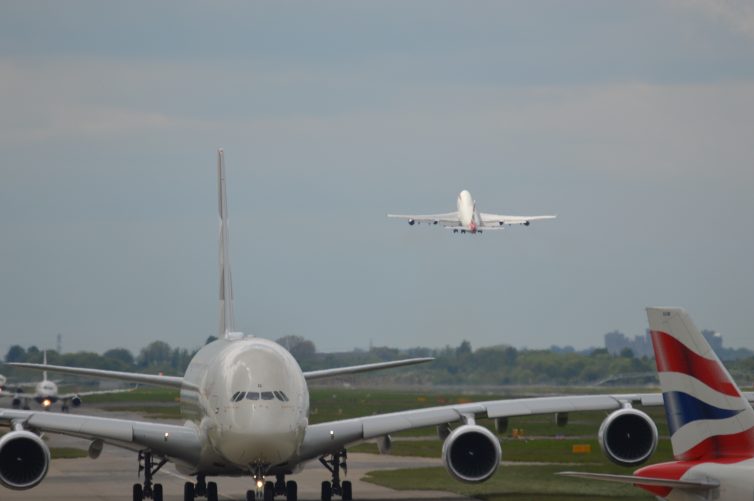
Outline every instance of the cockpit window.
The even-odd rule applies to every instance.
[[[262,392],[261,395],[262,400],[273,400],[275,397],[273,393],[274,392],[268,391],[266,392]]]
[[[238,402],[244,399],[255,401],[260,400],[279,400],[283,402],[287,402],[290,400],[283,391],[274,390],[276,391],[254,392],[252,391],[248,392],[240,391],[233,394],[231,398],[231,402]]]
[[[246,399],[251,400],[258,400],[259,398],[259,393],[257,392],[247,392],[246,395]]]
[[[285,394],[281,391],[275,391],[273,392],[278,399],[285,402],[289,400]]]
[[[237,402],[243,399],[244,397],[244,392],[235,392],[231,398],[231,401],[236,402]]]

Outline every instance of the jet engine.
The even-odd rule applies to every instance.
[[[603,453],[613,462],[622,466],[636,466],[645,462],[655,452],[658,442],[658,433],[656,425],[647,414],[639,410],[631,408],[625,408],[613,412],[602,422],[598,434],[598,440]]]
[[[47,446],[37,434],[23,430],[18,430],[7,433],[0,438],[0,484],[8,488],[16,490],[23,490],[32,488],[41,482],[47,474],[50,461],[50,453]]]
[[[82,402],[80,397],[78,395],[74,395],[71,399],[70,401],[72,406],[74,407],[78,407],[80,406]]]
[[[17,409],[21,407],[21,399],[17,397],[14,397],[12,400],[12,407],[15,409]]]
[[[444,442],[442,450],[442,460],[449,473],[458,480],[470,483],[477,483],[485,481],[493,475],[499,466],[502,455],[500,443],[496,436],[487,429],[477,425],[466,424],[453,430]]]
[[[408,224],[413,226],[414,225],[416,221],[413,219],[408,219]]]

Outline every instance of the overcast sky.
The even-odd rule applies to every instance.
[[[685,306],[700,327],[722,331],[727,346],[754,346],[754,9],[749,1],[590,1],[173,2],[21,1],[0,3],[0,357],[13,344],[54,348],[56,333],[62,333],[64,351],[138,348],[157,338],[184,347],[197,347],[218,328],[215,150],[226,148],[236,324],[244,332],[274,339],[290,333],[312,339],[321,352],[376,345],[441,347],[469,340],[474,348],[498,344],[530,347],[602,345],[604,333],[618,329],[633,337],[646,329],[645,305]],[[469,189],[482,211],[515,214],[558,213],[558,219],[471,238],[385,219],[386,212],[448,212],[461,189]]]

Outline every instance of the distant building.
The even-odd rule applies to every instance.
[[[647,330],[643,336],[636,336],[632,339],[619,331],[610,332],[604,335],[605,343],[605,347],[610,354],[618,355],[626,348],[630,349],[636,357],[654,357],[654,355],[649,330]],[[722,355],[726,353],[723,347],[723,339],[720,332],[709,330],[702,330],[702,334],[712,348],[722,359],[730,358]]]
[[[653,357],[653,352],[651,342],[648,332],[643,336],[636,336],[631,339],[619,331],[608,332],[604,337],[605,341],[605,347],[610,354],[618,355],[626,348],[630,349],[636,357]]]

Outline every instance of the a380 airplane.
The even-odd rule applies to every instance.
[[[364,440],[377,439],[383,451],[390,447],[389,433],[435,425],[443,442],[442,460],[451,475],[461,481],[474,483],[489,480],[501,463],[501,444],[495,435],[476,421],[483,418],[494,419],[499,430],[506,428],[508,417],[554,413],[560,423],[566,423],[568,411],[612,410],[603,423],[599,436],[603,452],[613,461],[630,466],[641,464],[654,452],[658,438],[652,419],[632,405],[662,405],[661,394],[630,394],[548,397],[464,403],[374,415],[309,425],[308,380],[422,362],[424,358],[308,372],[303,372],[289,352],[272,341],[240,334],[234,330],[231,277],[228,256],[228,234],[223,151],[218,152],[220,232],[220,339],[203,347],[192,359],[184,377],[176,377],[35,364],[10,364],[14,366],[177,388],[181,390],[181,409],[186,421],[182,426],[152,422],[17,410],[0,410],[0,422],[10,425],[13,430],[0,438],[0,484],[13,489],[31,489],[45,478],[51,458],[47,446],[38,435],[42,432],[65,434],[90,439],[89,457],[98,458],[105,443],[135,451],[144,482],[133,484],[133,501],[149,498],[159,501],[163,498],[162,484],[153,483],[154,476],[167,461],[173,462],[180,472],[197,478],[184,484],[184,501],[205,497],[210,501],[218,500],[217,484],[206,477],[227,476],[248,476],[253,479],[257,489],[247,491],[247,501],[259,497],[269,501],[282,494],[289,501],[297,500],[297,482],[285,478],[299,471],[305,462],[318,459],[332,477],[321,484],[321,500],[329,501],[336,494],[346,501],[352,498],[351,482],[341,480],[341,472],[347,461],[346,447]]]
[[[129,389],[122,389],[102,390],[60,394],[57,383],[48,379],[47,375],[47,371],[43,371],[43,380],[36,383],[18,383],[14,384],[15,388],[14,393],[6,392],[0,395],[0,397],[7,398],[12,398],[12,407],[16,409],[21,408],[28,410],[30,409],[30,401],[34,401],[38,404],[46,411],[51,410],[52,406],[59,401],[61,402],[61,411],[66,412],[72,407],[80,407],[83,397],[132,391],[133,388]],[[35,386],[34,394],[26,394],[21,387]],[[47,365],[47,352],[43,351],[43,365]]]
[[[388,218],[406,219],[409,225],[420,223],[426,223],[432,225],[442,224],[444,228],[449,229],[455,232],[475,234],[488,230],[501,230],[507,225],[514,225],[518,224],[528,226],[533,221],[552,219],[558,217],[554,215],[524,216],[502,215],[483,213],[478,212],[476,204],[468,190],[462,190],[457,198],[457,211],[448,213],[421,215],[406,215],[388,214]]]
[[[652,465],[637,470],[634,475],[618,475],[563,471],[563,475],[634,484],[659,497],[675,501],[710,500],[725,501],[752,500],[754,496],[754,411],[724,366],[684,310],[676,308],[647,308],[651,335],[675,461]]]

